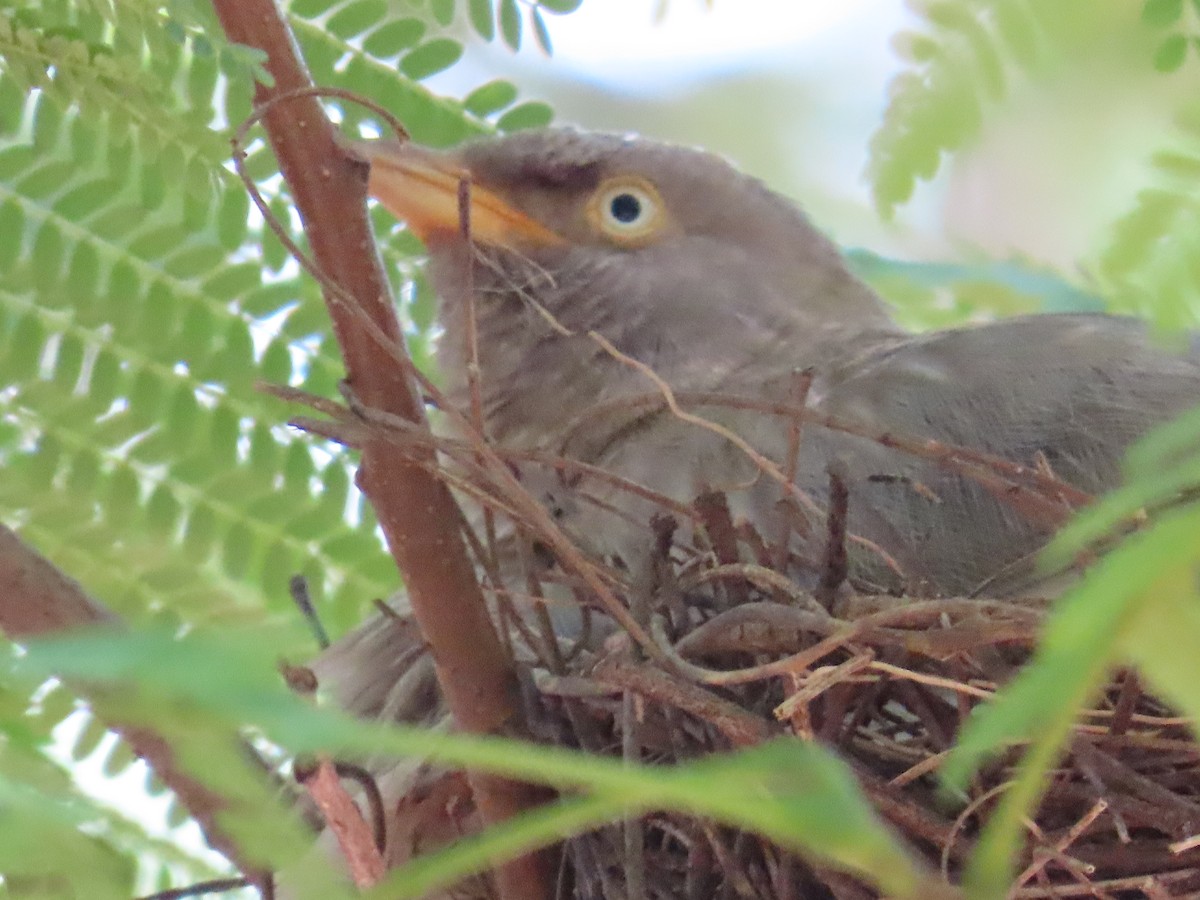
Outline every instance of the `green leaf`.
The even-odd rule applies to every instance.
[[[181,248],[166,259],[163,264],[164,270],[179,279],[189,279],[207,275],[219,269],[225,258],[225,251],[219,246],[207,244],[203,245],[193,245]]]
[[[84,351],[82,342],[77,335],[67,334],[62,336],[55,355],[53,377],[62,387],[65,395],[72,393],[79,379],[82,370]]]
[[[567,14],[576,11],[582,4],[582,0],[538,0],[537,6],[553,14]]]
[[[476,33],[486,40],[491,41],[495,35],[495,13],[493,7],[492,0],[469,0],[468,7],[469,20]]]
[[[90,496],[99,480],[100,459],[96,453],[85,449],[76,454],[67,475],[66,486],[69,494],[76,496]]]
[[[453,65],[462,57],[463,49],[459,43],[447,38],[439,38],[424,43],[408,53],[401,60],[399,66],[402,73],[408,77],[417,80],[424,79]]]
[[[541,49],[547,56],[551,55],[553,51],[552,42],[548,27],[539,7],[535,6],[529,10],[530,21],[534,31],[536,41]]]
[[[109,348],[101,346],[97,350],[91,371],[88,386],[88,394],[105,412],[119,394],[123,385],[120,363],[115,354]]]
[[[425,34],[426,26],[421,20],[414,18],[402,18],[388,22],[371,32],[363,41],[363,49],[371,55],[389,59],[417,44]]]
[[[465,766],[570,791],[588,791],[596,797],[551,806],[449,850],[453,867],[432,857],[398,873],[372,897],[421,894],[530,847],[561,840],[562,836],[638,810],[673,809],[758,832],[773,841],[870,880],[891,896],[913,898],[942,894],[934,874],[923,869],[876,818],[847,766],[819,745],[788,737],[737,754],[719,755],[674,767],[638,765],[506,740],[365,723],[309,706],[283,688],[274,672],[272,648],[282,637],[265,631],[233,630],[217,635],[197,630],[180,639],[169,628],[135,634],[100,633],[34,642],[20,666],[31,674],[68,676],[92,682],[135,684],[138,690],[125,692],[128,710],[155,708],[170,727],[170,710],[187,711],[178,721],[194,729],[197,718],[209,724],[188,747],[190,757],[217,751],[207,734],[250,723],[274,742],[295,752],[374,753],[417,755],[444,765]],[[225,781],[225,789],[246,792],[247,785]],[[211,764],[207,772],[217,774],[221,768]]]
[[[553,117],[553,109],[546,103],[535,101],[528,101],[512,108],[498,119],[497,126],[501,131],[508,132],[526,129],[543,127],[549,124]]]
[[[1136,666],[1158,694],[1190,718],[1195,733],[1200,722],[1200,697],[1195,688],[1200,670],[1200,655],[1190,651],[1200,640],[1200,594],[1193,579],[1189,578],[1186,566],[1176,569],[1174,584],[1162,581],[1155,584],[1163,589],[1152,595],[1147,594],[1145,604],[1135,619],[1121,636],[1121,650],[1123,657]],[[1190,557],[1193,563],[1199,555],[1194,547],[1183,543],[1181,556]],[[1200,516],[1192,516],[1193,528]]]
[[[486,116],[511,105],[518,98],[518,91],[515,85],[506,80],[495,80],[486,83],[475,89],[464,98],[463,103],[465,109],[475,115]]]
[[[65,248],[61,232],[53,222],[46,222],[38,231],[33,244],[30,261],[30,265],[36,288],[41,294],[44,302],[51,299],[63,275],[63,264]]]
[[[222,563],[227,576],[233,579],[245,578],[250,569],[255,549],[255,542],[243,523],[235,523],[226,534],[223,543]]]
[[[76,244],[68,266],[66,277],[66,285],[70,293],[76,297],[81,308],[85,306],[90,292],[94,292],[100,280],[101,262],[94,243],[81,243]]]
[[[21,115],[25,100],[24,94],[13,79],[0,77],[0,134],[7,135],[15,131],[20,125]]]
[[[1189,44],[1188,39],[1182,34],[1172,34],[1163,40],[1159,45],[1154,54],[1154,66],[1158,71],[1166,73],[1173,72],[1179,69],[1185,60]]]
[[[1013,863],[1024,834],[1024,819],[1031,814],[1080,708],[1097,692],[1110,669],[1121,663],[1132,648],[1134,660],[1144,663],[1151,654],[1165,655],[1152,663],[1153,679],[1179,691],[1183,687],[1172,679],[1192,670],[1191,663],[1179,664],[1147,617],[1161,617],[1181,602],[1196,604],[1192,572],[1199,559],[1200,509],[1189,508],[1165,513],[1146,530],[1133,535],[1094,565],[1079,585],[1061,599],[1048,623],[1032,662],[988,704],[973,713],[942,769],[945,782],[960,790],[983,762],[1009,743],[1030,742],[1017,776],[990,818],[968,868],[967,882],[976,897],[1003,897],[1011,881]],[[1193,623],[1185,620],[1181,625],[1189,633]]]
[[[283,467],[283,475],[285,488],[292,492],[308,495],[310,491],[309,479],[313,476],[315,469],[309,448],[302,443],[294,442],[288,446]]]
[[[39,897],[93,897],[99,900],[117,900],[133,895],[136,867],[131,859],[117,852],[107,840],[91,836],[92,827],[103,815],[103,810],[67,788],[49,784],[42,772],[30,773],[31,765],[21,764],[23,780],[0,777],[0,804],[7,812],[0,820],[0,870],[4,871],[6,891],[14,896]],[[3,767],[7,773],[25,761],[10,747],[3,756]],[[47,768],[45,760],[38,760],[42,768]]]
[[[20,255],[24,230],[24,214],[19,204],[12,198],[0,205],[0,272],[7,272],[12,269]]]
[[[291,0],[288,6],[288,10],[291,15],[306,18],[316,18],[321,16],[330,8],[336,4],[336,0]]]
[[[218,240],[225,250],[232,251],[240,247],[248,232],[248,217],[250,202],[247,190],[234,188],[223,191],[219,203],[216,223]]]
[[[5,354],[8,365],[7,369],[14,381],[21,381],[32,377],[37,373],[39,360],[47,337],[41,322],[33,312],[22,318],[11,334]]]
[[[385,18],[388,13],[388,5],[386,0],[356,0],[337,10],[325,23],[326,29],[344,39],[350,39],[368,30]]]
[[[183,538],[183,549],[193,559],[205,559],[213,552],[221,527],[210,507],[202,505],[192,510],[186,521]]]
[[[173,539],[175,530],[180,517],[181,508],[178,502],[167,485],[160,484],[152,493],[145,509],[147,523],[152,531],[157,533],[164,541]]]
[[[443,27],[449,26],[453,22],[455,10],[455,0],[430,0],[430,10],[436,22]]]
[[[500,0],[499,13],[500,28],[504,42],[514,51],[520,48],[522,32],[522,23],[520,10],[516,0]]]
[[[291,353],[287,344],[281,341],[272,341],[266,349],[260,364],[258,376],[261,380],[282,384],[289,384],[292,374],[292,366]]]
[[[127,742],[123,740],[115,740],[102,765],[102,773],[109,778],[116,777],[137,762],[137,758]]]
[[[61,136],[62,112],[58,104],[53,102],[48,97],[43,96],[36,105],[36,111],[33,126],[33,146],[43,152],[50,152]]]
[[[79,731],[71,748],[71,755],[74,760],[79,761],[86,758],[96,751],[100,743],[108,733],[106,727],[97,719],[93,716],[88,716],[83,727]]]
[[[1181,17],[1183,9],[1183,0],[1145,0],[1142,11],[1142,20],[1145,24],[1155,27],[1166,27],[1172,25]]]
[[[178,453],[185,455],[193,448],[193,441],[197,432],[202,413],[193,388],[186,384],[176,386],[164,422],[164,431]]]
[[[113,194],[117,189],[117,185],[109,178],[97,178],[78,185],[68,190],[55,201],[53,207],[57,215],[69,219],[83,219],[93,212],[110,202]]]

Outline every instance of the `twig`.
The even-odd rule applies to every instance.
[[[834,685],[852,677],[867,668],[874,659],[874,653],[870,649],[856,655],[835,666],[825,667],[814,671],[780,704],[774,710],[775,717],[780,720],[790,719],[797,713],[801,706],[805,706],[822,693]]]
[[[828,473],[830,493],[825,553],[822,561],[820,578],[814,593],[817,602],[828,611],[833,608],[838,589],[845,583],[849,573],[849,561],[846,548],[849,498],[848,470],[844,462],[834,461],[828,466]]]
[[[716,491],[706,491],[696,498],[693,505],[703,526],[719,566],[736,565],[739,561],[737,538],[727,500],[723,493]],[[734,606],[747,602],[748,595],[745,583],[739,579],[733,579],[728,582],[729,605]]]
[[[365,820],[349,795],[341,784],[334,766],[330,760],[322,759],[312,768],[296,768],[296,779],[304,786],[324,817],[328,827],[334,835],[347,863],[353,883],[361,889],[371,887],[379,882],[386,871],[382,855]]]
[[[659,703],[681,709],[703,720],[711,723],[737,747],[756,746],[776,734],[771,725],[762,719],[704,689],[650,666],[631,663],[614,657],[608,657],[599,663],[593,673],[595,681],[640,694]]]
[[[1083,863],[1065,855],[1067,850],[1091,825],[1100,815],[1108,809],[1108,803],[1101,798],[1070,828],[1065,836],[1051,847],[1043,849],[1022,873],[1017,878],[1015,883],[1019,888],[1040,872],[1052,859],[1061,863],[1068,871],[1084,880],[1095,872],[1095,866],[1087,863]]]
[[[654,616],[651,622],[651,631],[662,655],[666,656],[670,663],[677,671],[698,682],[711,685],[731,685],[751,682],[804,670],[821,658],[837,649],[856,637],[857,633],[853,627],[832,635],[804,650],[780,659],[750,667],[728,671],[714,670],[696,665],[684,659],[672,645],[664,630],[661,616]]]
[[[380,854],[385,854],[387,845],[387,824],[383,798],[374,776],[361,766],[343,761],[333,761],[335,772],[341,778],[352,779],[363,791],[369,808],[374,845]]]
[[[121,622],[114,614],[88,596],[81,587],[21,540],[12,530],[0,525],[0,626],[10,639],[17,640],[66,632],[90,626],[121,627]],[[221,827],[218,817],[230,807],[227,800],[179,768],[172,749],[165,739],[148,728],[115,721],[106,722],[178,797],[199,825],[208,843],[227,857],[261,891],[270,891],[271,877],[246,858],[235,838]],[[94,690],[85,683],[72,683],[72,688],[87,698]],[[104,692],[98,688],[94,692],[102,701]]]

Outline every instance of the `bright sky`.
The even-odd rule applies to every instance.
[[[520,84],[523,96],[549,100],[561,121],[599,130],[632,131],[718,151],[796,200],[845,243],[884,246],[890,241],[873,212],[865,179],[866,147],[887,100],[887,83],[902,63],[891,48],[891,37],[912,18],[904,0],[710,0],[667,0],[665,17],[655,17],[662,0],[585,0],[579,10],[566,16],[546,16],[555,51],[548,60],[528,37],[515,56],[499,42],[472,46],[462,64],[430,81],[435,90],[458,97],[488,79],[503,77]],[[908,226],[916,216],[908,209]]]
[[[839,25],[861,19],[868,11],[894,22],[897,3],[881,0],[713,0],[711,7],[703,0],[668,0],[666,16],[660,23],[654,17],[661,0],[585,0],[580,10],[549,22],[558,63],[603,81],[619,83],[634,73],[665,63],[682,64],[679,77],[693,77],[700,72],[750,64],[763,52],[797,49]]]

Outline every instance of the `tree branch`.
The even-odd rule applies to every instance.
[[[392,554],[404,576],[413,611],[436,662],[439,683],[453,717],[462,729],[479,734],[520,734],[517,681],[492,624],[459,529],[460,518],[446,485],[422,467],[430,450],[402,450],[385,438],[370,438],[363,447],[359,483],[375,509]],[[401,331],[390,302],[390,291],[371,234],[365,208],[365,185],[361,169],[339,149],[333,126],[314,97],[294,97],[270,107],[264,119],[267,133],[304,225],[314,257],[326,276],[356,301],[357,307],[325,297],[354,393],[365,406],[385,411],[427,427],[423,405],[410,374],[392,355],[403,348]],[[215,9],[230,40],[265,50],[274,87],[256,86],[256,101],[260,104],[312,85],[286,22],[272,0],[214,0]],[[485,826],[508,818],[536,804],[537,796],[529,786],[478,773],[469,773],[474,798]],[[505,900],[549,896],[549,878],[535,855],[510,862],[496,871],[497,889]],[[385,349],[371,331],[386,335],[396,346]]]
[[[92,626],[121,626],[120,619],[85,593],[78,583],[69,578],[7,528],[0,524],[0,627],[13,640],[49,635]],[[260,889],[268,889],[270,877],[246,858],[239,846],[217,823],[218,815],[229,807],[224,798],[178,768],[172,749],[162,737],[143,727],[107,720],[107,725],[124,739],[132,748],[176,794],[199,824],[209,844],[224,855]],[[90,693],[87,685],[72,683],[71,687],[86,698]]]

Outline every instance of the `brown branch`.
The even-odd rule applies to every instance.
[[[359,483],[375,509],[389,547],[405,580],[412,608],[436,663],[439,685],[455,720],[464,731],[483,734],[520,734],[517,681],[490,619],[459,529],[461,519],[447,487],[426,469],[428,450],[398,448],[385,438],[370,436],[363,446]],[[327,289],[326,301],[354,393],[365,406],[386,411],[425,427],[423,401],[409,370],[395,360],[404,359],[401,332],[390,301],[389,286],[376,251],[365,210],[365,186],[361,167],[340,149],[335,129],[314,96],[298,96],[272,106],[265,114],[265,128],[304,225],[314,258],[330,281],[355,300],[353,305],[342,303]],[[278,6],[269,0],[214,0],[214,7],[229,39],[264,50],[274,86],[257,85],[255,101],[262,105],[313,85]],[[484,825],[504,820],[536,804],[536,794],[527,786],[480,773],[469,773],[470,785]],[[502,899],[548,897],[550,881],[538,857],[530,854],[497,868],[496,883]],[[380,333],[392,343],[387,347],[376,339]]]
[[[595,681],[604,686],[609,686],[644,696],[652,701],[683,710],[713,725],[736,747],[757,746],[778,733],[773,724],[703,688],[654,667],[635,663],[615,656],[609,656],[600,661],[593,672]]]
[[[7,528],[0,524],[0,629],[13,640],[51,635],[94,626],[120,627],[122,623],[117,616],[86,594],[78,583],[69,578]],[[209,844],[224,855],[260,889],[269,891],[270,877],[247,858],[234,839],[217,824],[218,816],[228,808],[227,800],[186,773],[177,765],[173,751],[165,739],[147,728],[109,720],[106,724],[126,741],[133,750],[177,796],[200,826]],[[73,682],[70,687],[86,698],[95,693],[87,684]]]
[[[333,833],[346,860],[355,886],[362,889],[376,885],[386,872],[383,857],[370,828],[356,805],[341,783],[333,763],[327,759],[323,759],[313,765],[296,768],[296,778],[306,789],[325,819],[327,826]]]

